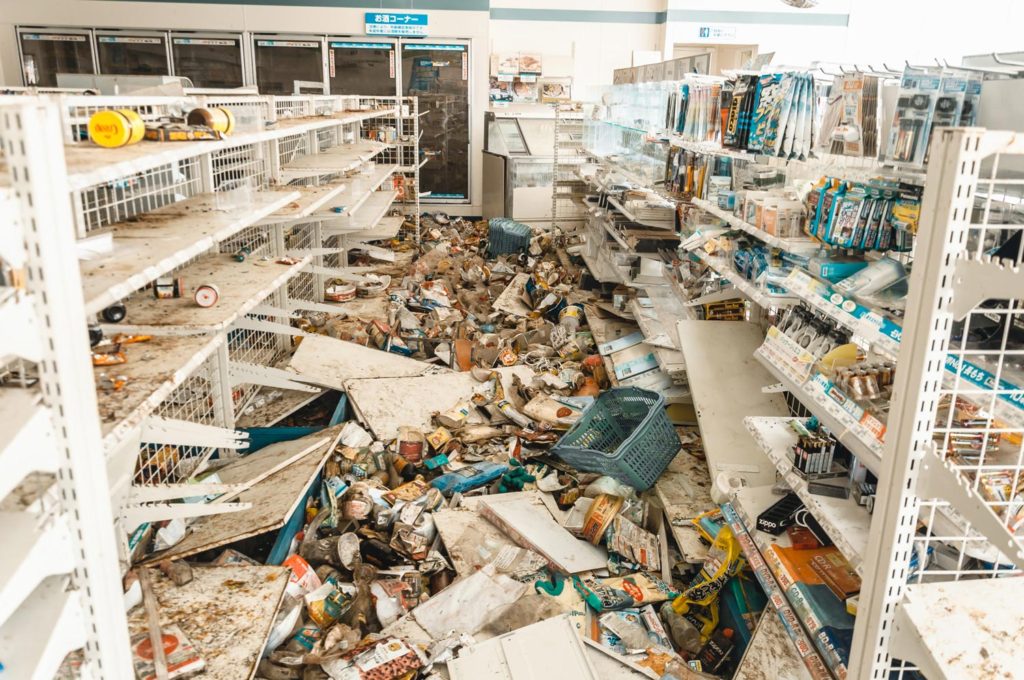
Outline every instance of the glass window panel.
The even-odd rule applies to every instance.
[[[118,75],[170,75],[164,36],[126,35],[103,35],[97,34],[97,52],[100,73]]]
[[[430,160],[421,171],[421,191],[432,193],[424,200],[433,201],[468,200],[470,187],[469,168],[469,58],[467,45],[403,44],[402,57],[403,91],[405,96],[418,96],[421,115],[420,125],[422,132],[421,153]]]
[[[235,88],[243,86],[241,42],[239,38],[190,37],[174,36],[172,40],[172,52],[175,75],[189,78],[195,87],[204,88]]]
[[[262,94],[290,95],[295,93],[295,81],[323,82],[323,73],[320,41],[257,39],[255,43],[256,77],[259,90]]]
[[[21,33],[22,63],[25,84],[46,87],[56,87],[58,73],[90,74],[94,73],[89,35],[79,34],[40,32],[41,33]]]
[[[328,62],[331,93],[340,95],[395,96],[396,92],[395,73],[395,57],[393,44],[383,43],[363,42],[356,40],[331,40],[328,44]]]

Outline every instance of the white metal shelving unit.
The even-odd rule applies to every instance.
[[[852,333],[853,341],[872,355],[897,363],[897,380],[887,415],[866,412],[817,371],[815,358],[773,328],[753,355],[776,382],[747,388],[792,394],[791,407],[819,418],[880,481],[873,515],[851,501],[809,494],[806,482],[792,471],[790,417],[746,417],[745,426],[761,461],[785,480],[864,579],[847,677],[907,680],[915,669],[927,678],[1017,677],[1024,636],[1019,598],[1024,567],[1024,385],[1019,333],[1024,295],[1024,246],[1017,245],[1008,262],[992,262],[992,246],[1020,237],[1019,219],[1006,208],[1024,204],[1023,145],[1014,133],[951,129],[935,134],[928,172],[882,165],[875,160],[821,154],[802,161],[767,157],[647,131],[643,144],[656,140],[694,152],[783,169],[790,180],[832,175],[862,180],[878,176],[926,187],[904,320],[839,293],[834,287],[797,268],[784,283],[787,304],[804,303]],[[813,677],[830,677],[807,631],[765,568],[760,551],[775,539],[759,532],[747,533],[757,515],[777,498],[763,482],[743,488],[728,505],[731,521],[796,651]],[[736,362],[727,337],[701,351],[680,325],[679,334],[698,417],[725,408],[714,390],[735,393],[716,371],[693,370],[716,361]],[[792,252],[808,252],[813,241],[775,237],[697,197],[693,206],[771,246]],[[757,287],[739,279],[728,260],[710,255],[697,246],[685,248],[744,294],[757,307],[780,306]],[[969,346],[960,324],[997,324],[998,330],[983,347]],[[709,464],[722,449],[728,422],[707,427]],[[616,158],[594,156],[615,175],[637,180]],[[979,412],[972,424],[955,423],[948,403],[962,403],[965,413]],[[953,443],[972,439],[980,444],[966,454]],[[685,292],[673,285],[668,288],[687,304]],[[725,291],[704,297],[721,299]]]
[[[0,289],[0,314],[4,319],[4,364],[17,360],[33,365],[39,382],[28,386],[10,380],[1,386],[4,419],[0,441],[0,470],[4,492],[0,498],[0,531],[6,543],[0,563],[0,658],[5,674],[21,678],[52,678],[68,652],[84,647],[83,677],[127,677],[133,672],[117,560],[118,546],[92,375],[86,361],[88,346],[84,327],[85,312],[74,242],[64,234],[72,233],[71,201],[61,199],[71,192],[61,142],[61,112],[53,102],[18,98],[0,102],[0,136],[4,169],[0,173],[0,216],[5,234],[0,249],[4,284]],[[36,348],[27,354],[7,341],[32,339]]]
[[[217,451],[228,458],[246,442],[235,414],[250,413],[250,423],[267,425],[323,392],[278,368],[300,332],[289,323],[300,311],[336,312],[323,298],[325,273],[358,281],[362,274],[347,265],[346,250],[398,234],[409,210],[418,236],[418,135],[402,137],[402,105],[417,113],[416,99],[316,96],[274,97],[243,95],[199,98],[67,97],[46,101],[22,96],[0,101],[0,213],[11,226],[0,243],[5,286],[0,286],[0,315],[6,328],[0,398],[8,430],[0,436],[0,523],[10,543],[0,564],[0,663],[15,677],[50,677],[69,651],[85,646],[85,673],[92,677],[126,677],[132,673],[119,576],[128,562],[128,534],[146,522],[245,509],[246,503],[177,503],[178,499],[226,490],[218,485],[183,484]],[[143,143],[103,150],[85,139],[88,116],[104,108],[132,108],[148,121],[203,105],[229,107],[240,125],[237,133],[218,142]],[[108,306],[122,300],[128,310],[125,321],[98,325],[108,335],[151,334],[149,341],[122,345],[128,363],[91,369],[85,328]],[[187,292],[180,298],[157,299],[149,286],[162,276],[181,280]],[[261,387],[288,394],[270,409],[246,409]],[[205,309],[192,302],[191,291],[204,283],[220,290],[217,304]]]
[[[1018,439],[1024,428],[1001,417],[997,402],[1018,404],[1021,393],[1010,381],[1020,352],[1010,344],[1010,328],[1021,313],[1019,300],[1024,299],[1024,279],[1018,266],[1023,248],[1018,245],[1008,261],[993,260],[986,255],[993,246],[1020,236],[1019,226],[1005,223],[992,208],[996,191],[1019,195],[1023,180],[1011,170],[1024,149],[1017,133],[945,128],[933,138],[915,266],[912,274],[890,418],[896,424],[888,433],[882,464],[875,524],[865,553],[864,571],[874,576],[865,582],[851,660],[851,675],[881,680],[917,667],[927,678],[1010,677],[1019,672],[1020,645],[1024,642],[1019,594],[1024,560],[1024,543],[1020,534],[1020,481],[1024,476],[1024,453],[1017,443],[1008,452],[989,435]],[[988,561],[965,559],[908,574],[912,555],[924,556],[942,543],[967,548],[980,542],[996,548],[998,556]],[[994,314],[1004,326],[996,345],[980,351],[968,345],[968,332],[952,337],[955,322],[971,325]],[[965,398],[993,416],[980,427],[954,422],[952,412],[940,418],[939,405]],[[931,525],[943,510],[952,510],[967,523],[942,536],[916,530],[918,518]],[[960,366],[983,359],[996,372],[993,380],[972,371],[962,371],[960,380],[945,380],[949,364]],[[953,438],[982,435],[977,455],[959,456],[951,450]],[[981,304],[998,300],[996,311]]]

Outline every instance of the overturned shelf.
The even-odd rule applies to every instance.
[[[757,325],[738,321],[705,321],[683,320],[678,323],[678,335],[687,368],[688,381],[696,410],[711,478],[715,479],[720,471],[744,479],[751,485],[770,484],[775,481],[775,470],[746,431],[743,420],[747,415],[788,416],[786,404],[780,395],[763,393],[761,388],[772,382],[771,376],[754,362],[753,354],[761,342],[761,330]]]
[[[842,499],[809,493],[807,481],[792,469],[792,449],[798,438],[788,425],[794,418],[778,418],[750,417],[745,419],[747,429],[771,460],[794,492],[818,521],[836,546],[853,567],[859,569],[866,549],[872,516],[852,498]]]
[[[139,216],[113,226],[113,249],[99,258],[82,261],[81,266],[86,313],[95,313],[132,293],[264,217],[280,209],[298,197],[298,193],[291,191],[259,191],[250,197],[243,206],[220,207],[219,203],[222,199],[213,193],[196,196]]]
[[[226,329],[236,320],[245,315],[301,271],[313,258],[308,256],[291,265],[251,257],[243,262],[236,262],[231,255],[220,253],[205,257],[174,273],[184,280],[187,290],[183,297],[170,299],[156,299],[149,290],[139,291],[125,302],[129,312],[125,321],[118,325],[103,326],[108,333],[119,332],[154,333],[166,335],[189,335],[218,332]],[[195,303],[192,294],[197,285],[215,284],[220,292],[219,301],[213,307],[203,308]]]

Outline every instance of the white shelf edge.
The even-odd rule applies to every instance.
[[[53,677],[68,653],[83,646],[86,640],[84,614],[80,594],[76,591],[68,591],[64,589],[66,577],[52,576],[44,580],[32,593],[23,604],[0,628],[0,657],[3,661],[5,674],[10,673],[11,677],[40,679]]]
[[[5,548],[0,559],[0,625],[7,621],[45,578],[54,575],[70,573],[74,566],[69,528],[66,519],[59,515],[45,526],[40,528],[40,519],[30,512],[0,512],[0,532],[4,536]]]

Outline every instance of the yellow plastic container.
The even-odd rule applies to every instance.
[[[105,110],[94,113],[90,118],[88,124],[89,138],[97,145],[108,148],[116,148],[136,143],[143,139],[145,132],[145,126],[144,122],[137,112],[129,109],[119,109],[115,110]]]

